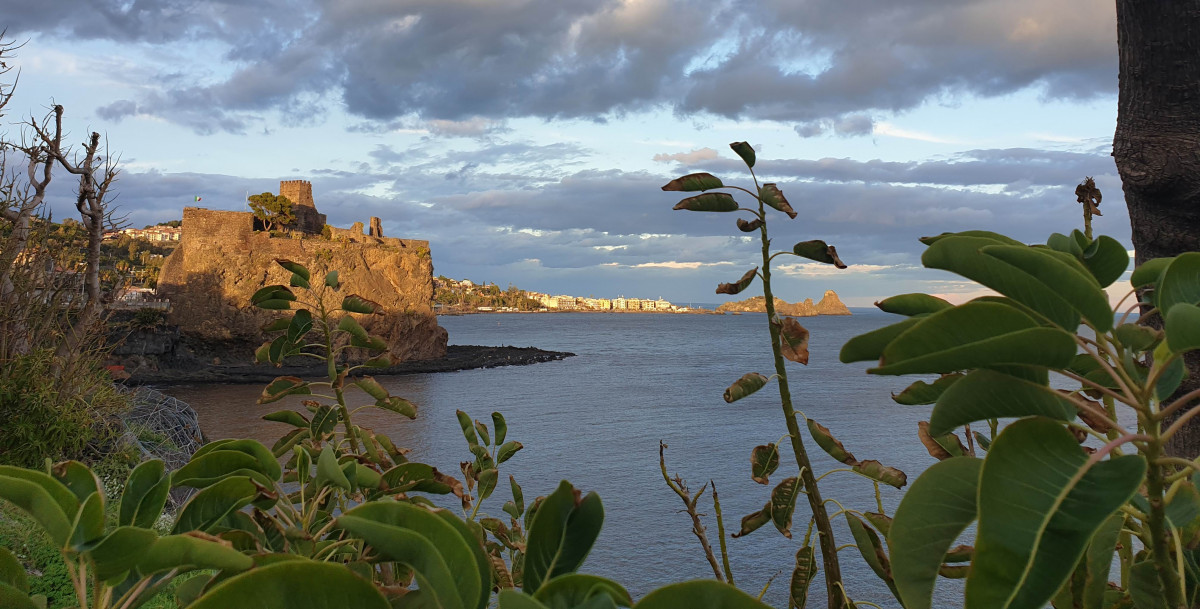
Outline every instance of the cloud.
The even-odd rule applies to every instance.
[[[282,0],[248,3],[178,0],[142,0],[122,3],[62,0],[28,3],[6,23],[10,37],[44,34],[65,39],[101,40],[185,55],[184,74],[166,83],[115,70],[107,76],[149,90],[133,101],[140,114],[152,114],[204,133],[248,131],[273,112],[291,122],[319,121],[332,107],[380,124],[415,115],[435,135],[476,137],[512,117],[597,119],[667,107],[682,116],[709,114],[736,119],[787,121],[805,138],[831,131],[842,136],[871,134],[870,119],[964,96],[998,96],[1033,87],[1050,99],[1085,99],[1114,94],[1116,79],[1114,3],[1103,0],[966,0],[959,2],[912,1],[881,4],[839,0],[758,0],[742,3],[705,3],[694,0],[530,0],[518,3],[468,1]],[[102,101],[111,116],[128,116],[128,107]]]
[[[704,147],[684,153],[672,153],[674,154],[661,153],[654,155],[653,161],[662,163],[675,162],[687,165],[718,158],[719,154],[715,149]]]
[[[880,122],[874,126],[874,133],[880,135],[926,142],[937,143],[957,143],[954,140],[918,131],[910,130],[901,128],[886,122]]]

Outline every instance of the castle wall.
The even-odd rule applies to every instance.
[[[290,273],[273,262],[280,257],[307,265],[317,278],[327,270],[338,270],[343,295],[354,293],[383,305],[383,314],[359,318],[364,327],[386,339],[392,356],[398,360],[437,358],[444,355],[447,337],[445,330],[439,327],[431,307],[433,296],[433,270],[428,241],[351,235],[349,230],[332,228],[332,239],[296,234],[274,237],[268,233],[254,230],[253,213],[218,211],[190,207],[184,209],[183,230],[180,245],[165,262],[159,279],[159,293],[173,301],[169,322],[177,324],[185,335],[203,340],[245,342],[255,346],[265,338],[260,328],[279,314],[250,307],[250,296],[264,285],[289,283]]]

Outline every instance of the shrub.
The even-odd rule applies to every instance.
[[[84,356],[76,359],[71,370],[64,374],[61,382],[50,382],[53,354],[46,348],[0,362],[0,377],[6,379],[0,385],[0,446],[0,463],[31,467],[50,459],[83,458],[116,441],[119,425],[115,416],[128,407],[127,399],[116,391],[98,355]]]

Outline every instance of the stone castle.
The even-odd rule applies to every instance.
[[[296,220],[287,226],[288,232],[274,235],[262,230],[261,224],[250,211],[224,211],[193,207],[184,207],[180,244],[163,264],[157,291],[173,302],[169,322],[179,325],[181,333],[201,341],[257,344],[266,338],[260,328],[279,314],[250,307],[250,298],[261,286],[288,283],[291,275],[273,260],[288,259],[305,265],[317,276],[327,270],[338,270],[343,294],[356,294],[382,305],[383,313],[358,318],[367,330],[384,338],[394,359],[399,361],[441,357],[446,351],[447,333],[438,326],[431,305],[433,297],[433,268],[428,241],[383,237],[380,219],[371,217],[368,234],[360,221],[347,230],[326,225],[326,215],[317,212],[310,181],[292,180],[280,182],[280,194],[292,201]]]

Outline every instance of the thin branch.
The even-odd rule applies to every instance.
[[[686,511],[692,519],[693,526],[692,531],[700,541],[706,557],[717,580],[722,582],[726,581],[707,537],[705,529],[696,510],[696,502],[704,491],[707,484],[701,488],[695,497],[691,497],[682,479],[673,480],[669,477],[665,463],[665,450],[668,446],[660,440],[660,467],[663,479],[672,490],[678,495],[685,505]]]

